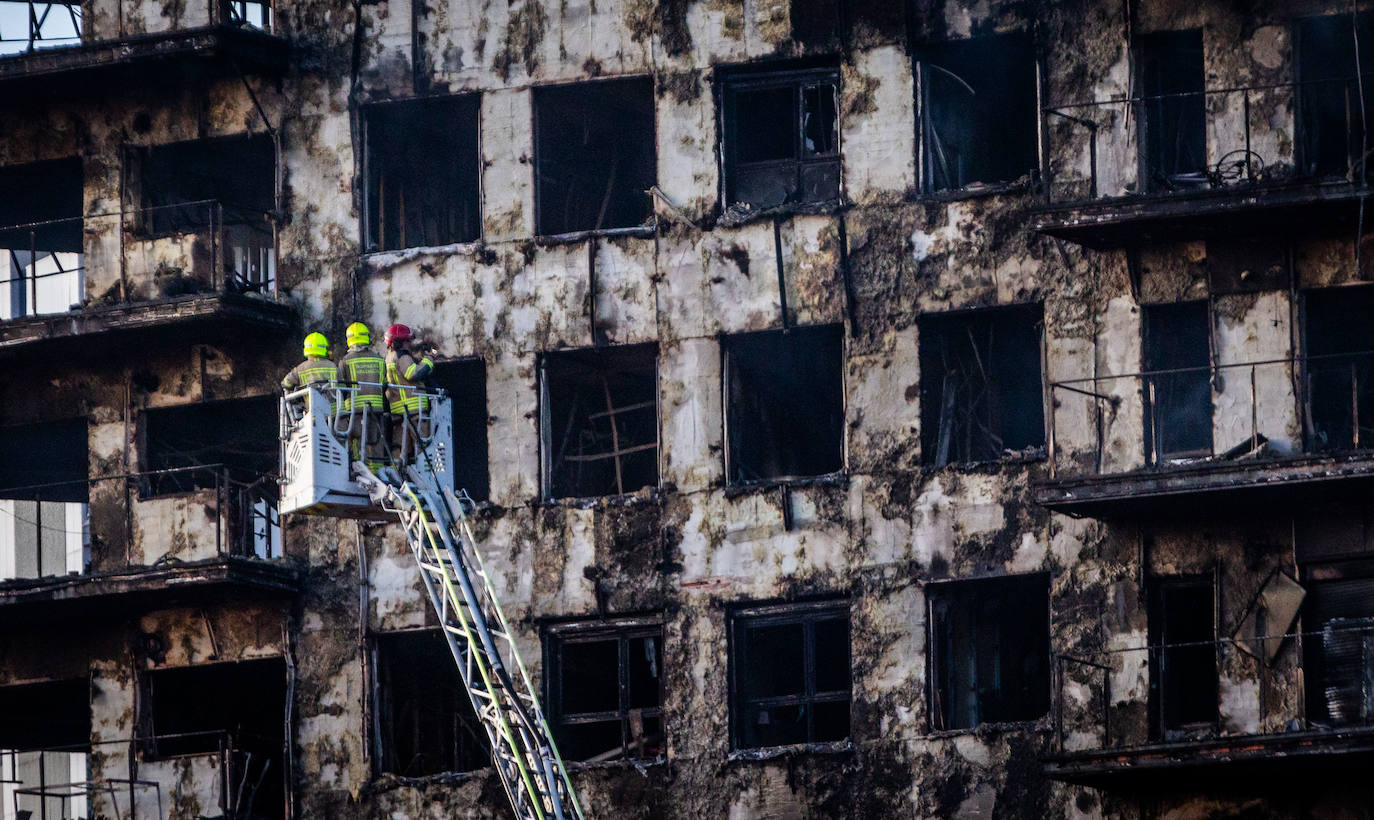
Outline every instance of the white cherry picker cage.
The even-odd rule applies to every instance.
[[[355,460],[375,461],[367,457],[369,440],[386,453],[381,464],[403,471],[402,454],[413,454],[409,461],[433,476],[442,488],[453,489],[454,453],[451,402],[443,390],[406,389],[415,395],[427,398],[420,410],[396,419],[389,446],[384,413],[365,413],[354,400],[360,388],[377,385],[344,383],[335,385],[313,384],[284,395],[281,404],[281,513],[304,513],[350,518],[375,519],[386,517],[370,497],[351,464]]]

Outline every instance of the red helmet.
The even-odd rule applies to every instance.
[[[410,328],[403,324],[392,324],[386,331],[384,337],[386,345],[390,346],[396,341],[404,341],[410,339],[412,334]]]

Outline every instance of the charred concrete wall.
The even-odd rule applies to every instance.
[[[158,301],[156,272],[205,264],[197,237],[150,239],[128,226],[130,149],[219,136],[273,133],[279,149],[278,289],[310,328],[338,337],[348,322],[407,323],[446,357],[478,357],[486,364],[490,499],[475,516],[480,552],[495,575],[533,676],[542,677],[542,629],[562,619],[649,615],[663,619],[665,757],[647,764],[593,763],[573,773],[590,817],[1197,816],[1263,811],[1295,816],[1362,807],[1358,794],[1263,802],[1255,794],[1130,796],[1047,781],[1039,760],[1054,747],[1053,717],[943,731],[933,723],[927,588],[942,581],[1038,572],[1049,576],[1051,649],[1079,657],[1146,646],[1149,578],[1217,573],[1219,635],[1235,624],[1272,569],[1294,570],[1291,521],[1280,516],[1109,524],[1051,514],[1034,504],[1028,487],[1049,470],[1041,451],[990,463],[928,467],[922,451],[919,315],[1041,302],[1046,382],[1094,377],[1119,402],[1102,418],[1099,398],[1055,395],[1055,438],[1060,464],[1124,471],[1146,464],[1140,391],[1142,306],[1206,299],[1218,365],[1296,356],[1297,290],[1358,281],[1354,240],[1302,238],[1292,252],[1297,282],[1240,295],[1216,289],[1208,267],[1228,249],[1214,242],[1151,243],[1137,253],[1089,250],[1030,230],[1038,182],[1086,197],[1091,174],[1087,133],[1060,119],[1037,126],[1044,167],[1006,187],[921,194],[915,55],[921,44],[1020,32],[1035,37],[1042,107],[1131,97],[1133,35],[1201,27],[1207,87],[1270,86],[1243,105],[1233,94],[1208,97],[1208,152],[1222,151],[1247,113],[1253,148],[1273,168],[1293,163],[1292,20],[1349,10],[1335,3],[1021,2],[847,3],[833,42],[800,42],[792,30],[811,4],[748,0],[572,3],[387,0],[352,5],[284,0],[274,9],[279,30],[293,41],[293,69],[280,81],[248,76],[193,85],[123,89],[97,100],[30,100],[0,138],[0,165],[80,155],[88,216],[84,234],[89,299]],[[302,572],[304,593],[289,611],[254,602],[162,611],[98,628],[33,630],[0,641],[0,684],[90,674],[94,741],[129,740],[139,718],[138,675],[146,670],[270,656],[292,659],[293,800],[297,817],[507,817],[499,783],[491,770],[416,780],[376,775],[373,636],[435,624],[399,528],[297,518],[284,523],[285,560]],[[18,364],[1,420],[16,425],[60,414],[89,420],[91,477],[139,471],[139,415],[148,409],[270,393],[296,353],[295,337],[119,349]],[[652,226],[625,234],[537,238],[533,88],[623,76],[652,78],[657,172]],[[822,323],[843,325],[843,471],[817,480],[733,487],[727,479],[722,336]],[[842,206],[731,218],[723,194],[719,79],[728,66],[797,58],[838,64]],[[739,753],[731,747],[728,615],[740,604],[845,599],[850,616],[852,703],[847,744]],[[551,350],[656,343],[659,485],[625,497],[548,501],[541,485],[540,355]],[[363,105],[454,93],[480,93],[481,239],[470,243],[378,253],[366,250]],[[210,558],[219,515],[207,490],[149,500],[120,481],[93,485],[90,506],[95,571]],[[1218,666],[1222,736],[1278,731],[1303,713],[1298,651],[1288,646],[1273,668],[1226,649]],[[1124,104],[1098,108],[1096,190],[1107,197],[1139,192],[1136,118]],[[86,3],[89,40],[187,28],[210,20],[207,8],[123,1]],[[175,799],[168,817],[212,816],[222,789],[210,758],[187,757],[135,766]],[[1147,741],[1150,678],[1144,654],[1123,653],[1111,668],[1111,724],[1128,738]],[[1291,369],[1259,372],[1260,432],[1279,449],[1302,437]],[[1068,749],[1100,746],[1103,689],[1073,673],[1062,686]],[[1249,375],[1213,383],[1213,439],[1224,449],[1252,435]],[[93,757],[92,776],[127,777],[131,744]]]

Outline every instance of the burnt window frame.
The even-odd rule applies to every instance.
[[[849,469],[847,427],[849,404],[847,372],[849,342],[841,322],[766,330],[724,334],[719,337],[721,374],[722,454],[726,485],[734,487],[764,486],[811,481],[846,474]],[[771,336],[783,338],[796,338],[810,334],[818,335],[823,333],[832,336],[839,342],[837,369],[840,419],[837,430],[839,454],[838,464],[835,470],[811,475],[768,476],[756,478],[736,478],[737,458],[732,440],[732,429],[740,425],[734,418],[731,384],[732,379],[731,360],[732,344],[747,343],[747,339]]]
[[[926,623],[926,715],[931,730],[939,732],[972,732],[984,725],[1035,724],[1043,720],[1051,713],[1053,697],[1052,661],[1053,653],[1053,604],[1049,572],[1031,572],[946,580],[928,583],[924,591]],[[941,709],[943,664],[952,660],[943,656],[940,646],[946,641],[936,636],[937,620],[935,609],[937,601],[943,597],[963,597],[963,607],[971,612],[973,605],[967,600],[977,594],[978,587],[1010,587],[1017,584],[1029,585],[1037,582],[1043,585],[1046,606],[1044,613],[1044,653],[1041,659],[1043,690],[1040,694],[1044,709],[1035,715],[999,720],[987,720],[980,715],[970,726],[950,726],[951,721]],[[1008,612],[1004,615],[1010,619],[1022,619],[1023,613]],[[992,598],[994,603],[1004,599],[1004,594]],[[951,636],[949,640],[952,652],[957,652]],[[1024,597],[1027,593],[1018,591],[1016,597]],[[960,660],[967,662],[966,656],[960,655]]]
[[[921,434],[921,464],[927,467],[942,468],[961,465],[974,465],[1046,459],[1048,450],[1049,392],[1047,373],[1047,337],[1043,302],[1037,301],[921,313],[917,318],[919,377],[920,395],[918,411]],[[926,355],[933,355],[934,344],[928,340],[932,327],[962,323],[966,329],[969,323],[989,317],[995,321],[1000,315],[1015,319],[1015,313],[1036,313],[1033,325],[1039,386],[1037,402],[1029,403],[1040,416],[1039,438],[1024,448],[1004,448],[996,457],[966,460],[951,457],[942,462],[938,461],[940,413],[933,414],[934,424],[928,424],[927,402],[934,400],[935,394],[928,380],[933,370],[927,366]],[[943,400],[943,388],[938,395]]]
[[[538,354],[536,366],[540,452],[540,499],[546,503],[585,498],[612,498],[636,493],[646,488],[657,489],[663,481],[662,459],[663,439],[661,403],[660,364],[660,347],[656,341],[618,345],[609,345],[546,351]],[[620,408],[607,415],[613,425],[617,414],[630,412],[639,413],[653,411],[655,435],[652,449],[654,453],[654,479],[652,483],[618,493],[584,495],[559,495],[555,493],[555,461],[553,401],[550,391],[548,368],[550,361],[566,360],[575,363],[577,358],[620,355],[630,358],[652,351],[653,398],[651,407],[642,402]],[[622,457],[650,449],[646,442],[628,451],[621,450]],[[606,411],[598,411],[587,418],[600,417]],[[616,458],[602,453],[601,457]]]
[[[449,245],[479,243],[484,237],[484,178],[485,164],[482,151],[482,91],[448,95],[411,98],[370,103],[361,109],[362,142],[360,178],[362,190],[360,232],[364,253],[389,253],[419,248],[443,247]],[[408,244],[399,237],[397,247],[388,247],[385,242],[386,226],[375,222],[385,217],[384,203],[378,204],[374,215],[374,200],[381,197],[381,189],[374,190],[374,155],[376,137],[373,132],[380,128],[373,120],[389,111],[405,114],[404,109],[440,108],[449,106],[451,111],[431,114],[435,122],[454,122],[466,127],[470,123],[462,117],[470,114],[473,182],[471,192],[463,192],[462,197],[472,196],[469,203],[456,196],[451,198],[456,214],[461,214],[464,207],[472,207],[476,228],[470,233],[460,231],[459,238],[446,242],[423,244]],[[454,165],[455,171],[463,166],[462,157],[456,157]],[[404,234],[405,225],[401,223],[399,233]]]
[[[271,221],[278,206],[277,182],[282,170],[280,147],[269,133],[249,132],[143,145],[127,144],[124,149],[126,161],[124,178],[129,210],[126,223],[135,237],[145,239],[166,238],[198,233],[215,228],[241,227],[258,232],[272,233]],[[213,194],[195,199],[170,196],[168,202],[156,203],[149,200],[154,194],[149,177],[153,167],[153,155],[170,150],[189,150],[196,145],[207,154],[226,154],[220,164],[233,163],[233,151],[226,152],[224,147],[244,142],[244,151],[261,151],[270,148],[272,165],[271,202],[267,209],[259,211],[246,205],[239,206],[232,202],[227,210],[224,200]],[[261,222],[252,217],[259,212],[263,218]],[[202,222],[201,207],[206,209]],[[240,165],[239,172],[246,170]]]
[[[194,741],[206,736],[235,734],[234,729],[209,729],[190,732],[159,732],[157,705],[156,678],[183,675],[214,675],[217,670],[226,670],[236,667],[251,666],[264,670],[273,665],[280,666],[283,720],[290,708],[289,689],[290,668],[284,655],[269,655],[173,666],[158,666],[138,669],[136,677],[135,734],[143,761],[156,761],[218,753],[220,744],[195,746]],[[254,735],[257,740],[269,740],[273,739]],[[168,750],[162,744],[171,744]]]
[[[409,629],[372,632],[368,640],[368,657],[372,672],[372,689],[370,696],[372,708],[371,745],[372,773],[374,777],[391,776],[410,779],[418,779],[479,772],[492,766],[490,742],[483,724],[473,708],[467,688],[462,680],[441,627],[422,627]],[[453,756],[454,767],[410,776],[392,766],[397,750],[387,746],[388,735],[387,716],[395,706],[387,682],[388,674],[385,670],[389,644],[410,640],[422,634],[430,634],[444,655],[436,662],[453,674],[455,684],[451,694],[456,702],[455,719],[459,725],[455,729]],[[477,736],[477,750],[464,750],[458,742],[458,731],[465,730]],[[469,752],[481,758],[481,764],[464,767],[460,759]],[[447,687],[435,686],[436,681],[427,681],[419,686],[433,686],[447,692]],[[392,664],[402,664],[404,659],[389,659]]]
[[[922,197],[932,199],[962,199],[1020,190],[1026,187],[1018,182],[1022,175],[1009,179],[985,181],[975,180],[959,185],[939,186],[931,162],[931,151],[926,112],[932,88],[924,79],[931,61],[925,52],[1000,39],[1018,39],[1029,53],[1031,72],[1031,120],[1027,126],[1031,162],[1022,174],[1030,174],[1029,185],[1034,186],[1043,175],[1042,124],[1041,110],[1046,74],[1040,39],[1032,31],[1015,31],[1006,33],[933,41],[914,45],[911,51],[914,91],[917,188]]]
[[[1359,148],[1353,144],[1359,133],[1357,99],[1351,101],[1352,112],[1345,139],[1347,146],[1347,174],[1341,175],[1315,167],[1321,156],[1313,156],[1313,149],[1309,106],[1319,102],[1306,92],[1311,87],[1340,82],[1346,94],[1357,90],[1359,78],[1354,64],[1349,66],[1349,72],[1340,79],[1333,77],[1311,78],[1304,75],[1304,55],[1312,45],[1308,41],[1314,32],[1304,31],[1305,27],[1328,22],[1340,25],[1341,21],[1351,21],[1352,15],[1348,11],[1339,13],[1302,15],[1291,19],[1290,34],[1292,43],[1291,70],[1295,81],[1294,120],[1294,161],[1299,177],[1314,179],[1353,179],[1358,184],[1355,159]],[[1368,63],[1360,56],[1360,65],[1374,66],[1374,15],[1374,11],[1366,9],[1355,13],[1354,25],[1366,33],[1360,40],[1361,51],[1370,51]],[[1365,97],[1374,97],[1374,72],[1365,71]],[[1353,36],[1354,32],[1348,28],[1337,34]]]
[[[794,91],[793,102],[798,118],[792,140],[792,154],[790,158],[762,160],[744,164],[759,168],[774,166],[780,169],[790,166],[794,191],[803,191],[802,177],[805,167],[834,166],[836,194],[834,198],[814,200],[790,197],[780,204],[763,206],[745,203],[758,210],[816,207],[842,203],[846,196],[845,189],[842,97],[843,93],[842,74],[838,60],[828,58],[820,61],[812,60],[799,64],[788,62],[773,64],[765,63],[719,69],[717,76],[715,94],[718,112],[720,177],[719,188],[719,210],[723,212],[743,200],[733,198],[740,163],[738,156],[737,118],[734,96],[741,91],[761,91],[791,87]],[[805,95],[807,87],[829,82],[834,88],[834,150],[807,157],[805,146]]]
[[[1140,305],[1141,343],[1142,398],[1145,416],[1143,443],[1147,464],[1166,467],[1171,460],[1205,457],[1215,452],[1215,399],[1213,381],[1215,354],[1215,319],[1210,299]],[[1188,389],[1205,391],[1205,407],[1191,408],[1202,411],[1205,422],[1205,443],[1200,435],[1195,448],[1168,448],[1160,445],[1173,440],[1173,434],[1165,435],[1164,430],[1177,430],[1177,424],[1168,422],[1160,411],[1183,407],[1187,401],[1171,400],[1173,391],[1177,389],[1185,400]],[[1156,339],[1162,337],[1165,345],[1181,336],[1175,321],[1196,310],[1202,313],[1202,328],[1206,337],[1198,358],[1201,364],[1162,363],[1154,361],[1155,354],[1166,352],[1155,347]],[[1164,398],[1160,396],[1167,390],[1171,393]]]
[[[1368,421],[1374,416],[1374,358],[1374,347],[1348,352],[1313,352],[1330,348],[1347,348],[1352,346],[1333,338],[1318,345],[1322,333],[1313,334],[1314,301],[1319,304],[1324,301],[1374,300],[1374,282],[1301,289],[1299,293],[1299,307],[1302,389],[1300,412],[1304,430],[1304,450],[1309,453],[1360,452],[1374,448],[1374,431]],[[1343,382],[1344,370],[1351,374],[1350,388],[1340,385],[1340,392],[1322,389],[1322,393],[1332,393],[1333,403],[1319,405],[1317,401],[1318,386],[1330,375]],[[1329,415],[1331,406],[1339,407],[1342,394],[1354,396],[1354,406],[1360,410],[1360,420],[1357,429],[1354,416]],[[1339,441],[1321,440],[1328,428],[1340,434]],[[1364,327],[1341,320],[1333,323],[1333,327]],[[1367,431],[1363,436],[1357,436],[1358,429]],[[1361,369],[1367,374],[1361,377]]]
[[[1138,126],[1137,141],[1137,191],[1148,194],[1165,194],[1177,191],[1185,192],[1210,188],[1209,126],[1206,52],[1208,35],[1203,27],[1137,33],[1130,44],[1132,73],[1139,95],[1136,112]],[[1192,169],[1156,167],[1156,163],[1163,166],[1177,160],[1168,161],[1152,156],[1152,149],[1158,147],[1162,150],[1163,142],[1157,143],[1151,123],[1160,120],[1181,120],[1194,113],[1183,108],[1195,104],[1200,110],[1200,166]],[[1168,39],[1178,40],[1196,34],[1201,55],[1196,90],[1163,91],[1156,95],[1147,95],[1152,61],[1158,61],[1160,54],[1179,47],[1177,43],[1169,44]],[[1172,170],[1173,174],[1165,175],[1163,170]]]
[[[491,418],[488,401],[488,377],[486,361],[483,357],[474,355],[436,361],[431,378],[439,389],[449,390],[443,373],[461,368],[480,369],[482,427],[479,444],[471,446],[472,438],[461,435],[467,428],[462,423],[471,423],[475,428],[476,406],[466,402],[467,397],[448,391],[453,422],[455,467],[454,474],[455,490],[464,490],[475,503],[489,502],[491,493],[490,476],[490,440],[489,435]],[[480,472],[480,476],[471,482],[464,480],[464,475],[474,475]],[[458,465],[469,462],[473,465],[469,469]],[[460,415],[459,407],[466,408]],[[476,450],[469,459],[467,454]]]
[[[1220,611],[1220,566],[1214,566],[1210,572],[1150,577],[1147,583],[1147,631],[1151,648],[1149,660],[1149,731],[1151,739],[1169,741],[1216,735],[1219,731],[1222,711],[1220,705],[1221,656]],[[1171,712],[1183,697],[1170,686],[1168,668],[1171,657],[1184,656],[1176,662],[1186,663],[1190,656],[1196,657],[1205,655],[1211,653],[1211,713],[1206,720],[1179,722],[1173,720]],[[1169,611],[1166,606],[1165,595],[1182,590],[1207,590],[1211,612],[1211,647],[1197,646],[1195,641],[1171,642],[1168,637]],[[1191,680],[1180,690],[1186,693],[1194,692],[1199,681]]]
[[[93,722],[91,706],[91,678],[88,674],[83,676],[55,678],[23,683],[10,683],[0,686],[0,704],[8,706],[17,698],[27,707],[60,705],[67,697],[71,699],[67,706],[81,705],[69,716],[54,720],[47,714],[35,715],[33,721],[43,726],[37,733],[50,737],[55,734],[61,742],[40,741],[15,743],[0,739],[0,749],[19,752],[60,749],[76,752],[89,752],[92,746],[91,737]],[[28,730],[24,727],[14,728],[7,727],[1,730],[8,737],[12,730],[22,739]],[[3,712],[5,719],[16,712],[6,708]],[[33,693],[37,698],[25,698]],[[49,690],[45,699],[43,690]]]
[[[619,722],[622,736],[621,756],[612,760],[640,762],[655,762],[667,759],[665,708],[667,651],[664,643],[665,627],[663,616],[658,615],[566,620],[546,623],[541,630],[544,694],[549,726],[556,740],[561,726]],[[563,660],[562,651],[567,644],[605,642],[614,639],[617,643],[617,708],[615,712],[562,712]],[[658,707],[635,709],[630,706],[629,646],[631,641],[646,638],[658,640]],[[657,719],[663,732],[660,742],[663,751],[654,757],[637,757],[632,754],[631,714],[639,710],[641,718]],[[594,761],[568,759],[569,764],[598,765]]]
[[[847,747],[853,743],[855,726],[853,718],[854,686],[852,601],[846,597],[828,597],[814,600],[785,603],[739,605],[728,610],[726,627],[729,698],[730,751],[736,753],[762,749],[790,748],[794,746],[818,746]],[[749,662],[749,652],[743,636],[745,629],[796,624],[803,628],[803,690],[800,694],[762,697],[745,699],[743,673]],[[779,746],[746,745],[744,734],[744,719],[755,708],[775,706],[792,706],[807,707],[815,703],[841,703],[849,704],[848,729],[843,739],[815,741],[814,710],[807,709],[807,741]],[[846,627],[846,667],[849,683],[848,690],[841,696],[838,690],[817,691],[817,669],[815,624],[819,622],[842,620]]]
[[[214,488],[227,488],[223,478],[247,482],[269,478],[274,482],[280,468],[280,449],[274,445],[278,453],[274,470],[254,475],[251,469],[240,469],[229,464],[219,470],[210,464],[203,467],[188,464],[184,469],[154,466],[152,449],[149,444],[149,416],[167,412],[185,411],[189,408],[210,405],[228,407],[232,404],[254,401],[264,406],[277,404],[277,398],[269,394],[236,396],[229,398],[141,408],[136,418],[137,460],[139,472],[136,477],[139,501],[181,496]]]
[[[556,83],[533,86],[530,96],[532,148],[531,166],[533,171],[534,235],[546,239],[592,235],[602,236],[648,234],[652,232],[651,224],[655,219],[652,198],[647,189],[658,184],[658,159],[657,90],[654,76],[644,74],[627,74],[568,83]],[[644,201],[643,216],[638,224],[625,225],[582,227],[553,231],[543,215],[543,200],[547,195],[544,186],[540,145],[542,137],[541,118],[547,117],[547,113],[540,113],[550,97],[571,93],[576,89],[603,89],[618,84],[627,88],[637,85],[647,85],[648,99],[648,145],[651,156],[653,181],[643,191]]]

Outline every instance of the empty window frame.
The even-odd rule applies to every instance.
[[[198,140],[132,149],[131,166],[138,169],[137,180],[142,229],[154,237],[210,231],[217,232],[212,249],[220,258],[214,262],[244,289],[269,290],[275,285],[275,246],[272,217],[275,210],[276,156],[273,141],[268,135],[249,135]]]
[[[730,614],[730,649],[732,749],[744,749],[845,741],[850,735],[851,677],[849,607],[848,601],[824,601],[740,609]]]
[[[627,494],[658,483],[657,347],[651,344],[546,353],[540,359],[540,400],[544,471],[544,492],[546,499]]]
[[[1159,464],[1175,459],[1209,455],[1213,448],[1210,317],[1208,301],[1143,306],[1142,311],[1143,337],[1142,364],[1147,374],[1143,384],[1146,407],[1145,447],[1152,463]]]
[[[1358,179],[1364,146],[1361,110],[1374,111],[1374,84],[1367,75],[1361,83],[1358,67],[1364,66],[1367,73],[1374,64],[1374,15],[1363,13],[1353,17],[1349,13],[1299,19],[1296,24],[1296,55],[1298,91],[1297,134],[1299,168],[1303,174],[1313,176]],[[1358,31],[1360,54],[1356,60],[1356,27]]]
[[[431,378],[434,384],[445,391],[450,398],[452,417],[454,449],[454,488],[466,491],[474,501],[486,501],[489,497],[488,415],[486,397],[486,376],[485,363],[480,359],[464,359],[436,363]]]
[[[38,49],[80,45],[84,13],[82,3],[77,0],[69,0],[52,2],[8,0],[0,4],[0,57],[25,53]]]
[[[1048,712],[1050,693],[1049,660],[1049,587],[1047,575],[1037,574],[931,584],[927,589],[930,631],[930,710],[932,727],[937,730],[969,729],[981,723],[1036,720]]]
[[[277,400],[272,395],[147,409],[141,411],[139,424],[141,461],[144,470],[143,495],[163,495],[221,486],[225,478],[240,484],[249,484],[277,473],[279,426]]]
[[[1155,579],[1151,586],[1149,617],[1150,640],[1151,724],[1153,734],[1156,739],[1173,739],[1213,731],[1218,716],[1218,691],[1214,593],[1215,579],[1213,575]]]
[[[34,315],[66,312],[84,298],[83,210],[83,175],[81,159],[74,158],[0,167],[0,320]]]
[[[1007,455],[1044,447],[1045,438],[1041,357],[1043,309],[1037,304],[928,315],[919,318],[922,445],[925,463],[932,465],[992,461]]]
[[[963,188],[975,184],[996,185],[1014,182],[1034,171],[1038,165],[1037,66],[1032,38],[1023,34],[1009,34],[923,45],[917,51],[921,179],[926,193]]]
[[[472,771],[490,765],[490,750],[487,736],[471,705],[471,700],[456,667],[449,645],[438,629],[377,634],[373,641],[373,663],[376,670],[374,754],[380,772],[406,777],[421,777],[443,773]]]
[[[666,748],[661,707],[663,694],[663,630],[656,620],[626,619],[617,621],[573,622],[547,626],[544,636],[546,694],[555,739],[564,760],[598,762],[622,758],[640,760],[663,757]]]
[[[0,508],[0,579],[44,577],[84,572],[89,563],[89,536],[87,522],[88,474],[88,427],[85,419],[69,420],[0,428]]]
[[[535,88],[533,94],[535,143],[536,197],[536,232],[543,236],[592,230],[630,228],[644,224],[650,215],[649,189],[656,183],[656,162],[653,83],[648,77],[610,80]]]
[[[844,470],[843,437],[845,411],[843,381],[844,353],[842,329],[838,324],[735,335],[722,338],[724,394],[726,405],[727,476],[733,484],[827,475]]]
[[[1374,285],[1358,285],[1307,291],[1301,296],[1305,358],[1305,396],[1308,419],[1309,449],[1315,451],[1364,449],[1374,445],[1374,327],[1367,318],[1374,309]]]
[[[829,66],[787,71],[741,71],[724,73],[720,86],[723,132],[725,195],[727,204],[742,203],[761,209],[788,204],[815,204],[839,200],[841,171],[838,106],[839,68]]]
[[[369,251],[384,251],[413,247],[436,246],[473,241],[481,237],[479,127],[479,95],[461,96],[379,104],[365,108],[366,246]]]
[[[1136,38],[1135,46],[1141,96],[1140,175],[1143,191],[1172,191],[1203,187],[1207,185],[1206,106],[1202,30],[1193,29],[1145,34]]]
[[[85,817],[87,812],[86,796],[81,791],[64,788],[65,784],[87,782],[91,730],[90,707],[91,687],[86,678],[0,687],[0,818]]]

